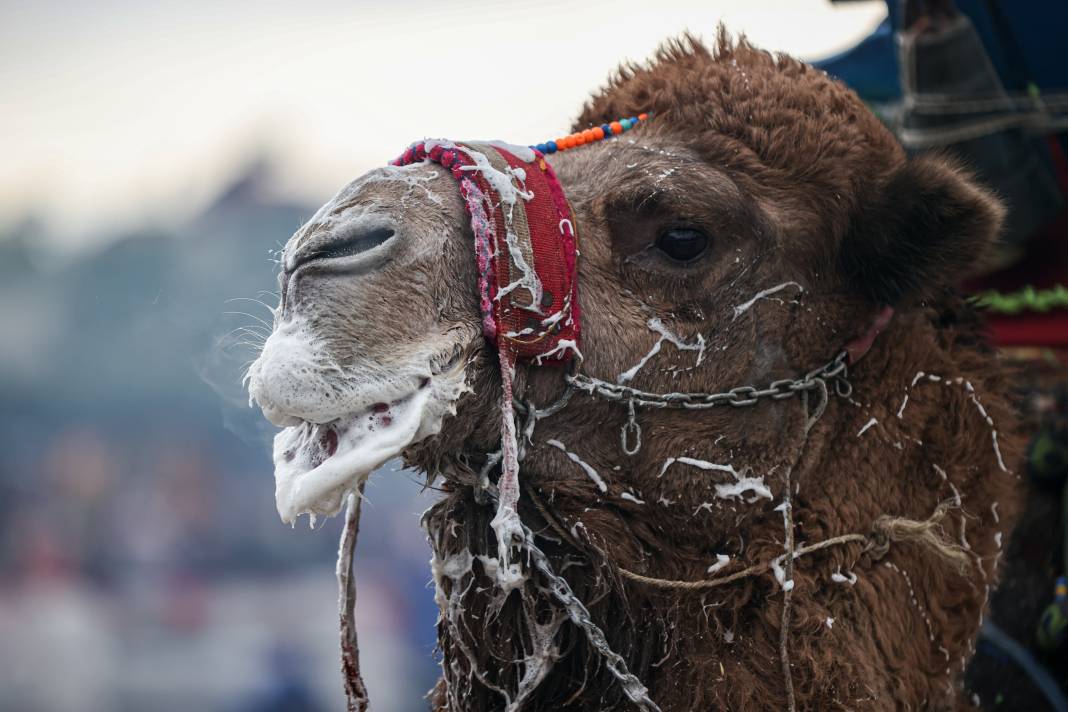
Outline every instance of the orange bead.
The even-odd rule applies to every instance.
[[[577,133],[572,135],[574,141],[574,145],[579,146],[583,146],[586,142],[585,138],[581,133]]]
[[[583,134],[586,139],[587,143],[592,143],[598,140],[595,129],[591,128],[584,131]]]
[[[613,121],[610,125],[613,134],[619,134],[623,132],[623,128],[619,121]]]
[[[560,137],[555,140],[555,142],[559,151],[567,150],[570,146],[568,142],[568,137]]]
[[[604,130],[600,127],[596,127],[591,130],[594,136],[595,140],[600,140],[605,137]]]
[[[643,121],[647,120],[648,116],[648,114],[646,113],[642,113],[638,115],[638,120]]]

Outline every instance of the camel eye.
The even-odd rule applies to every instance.
[[[703,254],[708,246],[708,237],[700,230],[689,228],[671,228],[661,233],[656,242],[656,248],[672,259],[681,262],[690,262]]]

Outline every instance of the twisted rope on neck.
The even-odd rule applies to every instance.
[[[925,546],[944,562],[951,565],[960,573],[966,573],[972,563],[964,549],[946,537],[941,529],[940,523],[950,511],[957,508],[951,500],[939,504],[930,517],[920,520],[882,515],[874,521],[870,532],[866,534],[850,533],[829,538],[816,543],[796,547],[792,556],[795,560],[828,548],[850,544],[863,544],[862,553],[868,553],[875,561],[886,555],[892,543],[912,543]],[[771,561],[757,563],[735,572],[704,580],[675,580],[648,576],[618,567],[621,576],[634,582],[668,590],[685,591],[708,590],[771,571],[773,566]],[[562,526],[557,518],[545,507],[544,503],[531,486],[525,484],[524,489],[539,512],[555,533],[575,548],[580,550],[584,547]]]
[[[813,544],[797,547],[793,545],[793,520],[789,513],[789,499],[785,499],[787,510],[787,553],[770,561],[751,565],[739,571],[710,579],[694,581],[664,579],[636,573],[622,567],[616,567],[622,577],[641,584],[670,591],[705,591],[770,571],[776,563],[786,557],[785,576],[784,581],[792,581],[794,560],[831,547],[857,543],[863,545],[862,551],[877,560],[886,555],[892,543],[911,543],[923,546],[963,576],[972,564],[966,550],[945,536],[940,523],[950,511],[959,508],[952,500],[942,501],[927,519],[920,520],[882,515],[875,519],[868,534],[853,533],[836,536]],[[796,707],[787,645],[788,641],[792,587],[784,587],[784,601],[780,637],[780,655],[787,695],[787,709],[792,712]],[[550,528],[573,547],[581,551],[583,547],[562,525],[529,484],[524,483],[524,489]],[[786,479],[788,493],[791,479],[788,473]],[[798,454],[798,462],[803,451]]]
[[[343,532],[339,547],[339,556],[336,568],[336,574],[339,585],[339,611],[341,642],[341,659],[347,712],[367,712],[369,701],[367,690],[361,673],[358,642],[354,616],[356,593],[353,563],[359,528],[360,514],[364,485],[360,484],[357,492],[347,495],[347,507]]]

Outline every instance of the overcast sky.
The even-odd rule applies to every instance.
[[[34,213],[56,231],[62,249],[85,248],[109,230],[146,222],[165,223],[195,212],[252,156],[265,152],[277,159],[281,188],[320,203],[351,178],[394,157],[410,142],[420,137],[495,138],[531,144],[563,133],[586,97],[622,59],[643,59],[665,38],[687,29],[711,38],[718,20],[762,46],[813,60],[849,46],[869,32],[886,12],[882,1],[832,4],[827,0],[715,0],[479,2],[392,0],[388,2],[297,2],[194,0],[170,3],[129,0],[0,2],[0,227]]]

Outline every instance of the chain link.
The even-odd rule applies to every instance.
[[[604,381],[581,373],[568,374],[564,379],[572,388],[606,400],[628,404],[632,413],[634,407],[663,408],[675,408],[700,410],[723,406],[744,407],[755,405],[763,399],[782,400],[787,399],[801,392],[813,390],[820,387],[819,380],[825,384],[834,381],[838,395],[845,397],[851,393],[846,363],[848,354],[844,351],[823,366],[796,379],[783,379],[774,381],[764,388],[749,386],[740,386],[721,393],[704,394],[698,393],[672,393],[658,394]]]
[[[637,421],[634,400],[628,401],[628,419],[621,430],[621,445],[622,449],[626,455],[631,456],[636,454],[640,451],[642,443],[641,437],[642,431],[640,426]]]
[[[537,420],[554,415],[565,407],[575,391],[585,392],[591,396],[627,405],[628,417],[620,432],[621,449],[629,456],[637,455],[642,445],[642,429],[637,420],[638,407],[702,410],[723,406],[746,407],[755,405],[764,399],[779,401],[814,390],[820,390],[825,404],[828,383],[834,381],[836,394],[847,398],[853,391],[848,379],[847,365],[848,353],[843,351],[831,361],[797,379],[781,379],[772,382],[765,387],[739,386],[724,392],[708,394],[678,392],[657,394],[605,381],[579,373],[575,361],[565,377],[567,387],[558,399],[541,410],[532,403],[514,399],[513,405],[517,413],[528,420],[524,432],[529,436]]]

